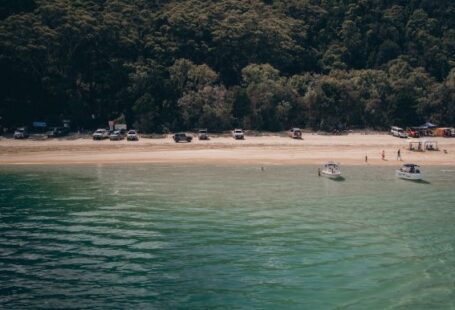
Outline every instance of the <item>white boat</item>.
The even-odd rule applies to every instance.
[[[410,180],[422,180],[422,175],[419,166],[414,164],[404,164],[401,168],[396,170],[395,173],[396,177],[403,179]]]
[[[341,178],[341,172],[340,165],[337,163],[333,162],[329,162],[325,164],[323,169],[320,172],[321,176],[323,176],[334,179]]]

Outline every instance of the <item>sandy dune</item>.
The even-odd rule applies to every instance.
[[[246,136],[245,141],[237,141],[228,136],[214,136],[208,141],[199,141],[195,138],[192,143],[174,143],[170,136],[158,139],[152,139],[142,138],[139,142],[115,141],[93,141],[88,137],[42,140],[17,140],[0,138],[0,165],[23,164],[116,164],[153,163],[244,164],[270,165],[279,164],[321,164],[329,160],[334,160],[346,165],[365,165],[365,156],[368,156],[368,164],[375,165],[400,165],[395,156],[399,148],[404,161],[430,165],[455,165],[455,138],[431,138],[439,143],[440,151],[412,152],[407,150],[408,142],[416,139],[399,139],[386,134],[367,134],[355,133],[343,136],[327,136],[305,133],[302,140],[294,140],[282,135],[267,134],[260,136]],[[386,160],[381,159],[382,149],[386,155]]]

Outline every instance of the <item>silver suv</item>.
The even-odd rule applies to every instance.
[[[98,129],[93,133],[92,138],[93,136],[93,140],[101,140],[109,138],[109,132],[105,129]]]
[[[198,139],[201,140],[209,140],[208,130],[206,129],[200,129],[198,133]]]
[[[138,141],[139,139],[139,137],[136,131],[134,130],[130,130],[129,132],[128,130],[127,137],[127,141]]]
[[[17,128],[14,133],[14,139],[25,139],[29,137],[29,134],[26,128]]]
[[[244,133],[242,129],[235,129],[232,131],[232,135],[234,139],[239,140],[239,139],[242,140],[244,139]]]

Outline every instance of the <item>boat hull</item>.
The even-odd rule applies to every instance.
[[[332,172],[334,173],[326,171],[322,170],[324,171],[321,171],[321,176],[322,176],[332,179],[336,179],[341,178],[341,172]]]
[[[415,181],[422,180],[422,175],[419,173],[411,173],[398,170],[396,170],[396,177],[407,180],[413,180]]]

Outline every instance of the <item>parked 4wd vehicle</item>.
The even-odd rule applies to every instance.
[[[407,128],[406,133],[408,137],[417,138],[421,137],[420,136],[420,135],[419,131],[412,128]]]
[[[127,141],[138,141],[139,139],[139,137],[136,131],[134,130],[130,130],[129,132],[128,130],[127,137]]]
[[[401,138],[406,138],[408,137],[406,133],[402,128],[394,126],[392,126],[390,131],[393,136]]]
[[[185,133],[177,133],[173,135],[173,138],[175,142],[180,142],[182,141],[187,142],[191,142],[192,140],[192,136],[188,135]]]
[[[302,139],[302,133],[300,129],[298,128],[293,128],[289,131],[288,135],[290,135],[288,136],[294,139]]]
[[[26,128],[17,128],[14,133],[13,137],[15,138],[13,139],[25,139],[29,137],[29,134]]]
[[[206,129],[200,129],[198,135],[198,139],[201,140],[209,140],[208,130]]]
[[[47,134],[48,138],[60,137],[68,135],[69,132],[68,128],[60,127],[55,127],[48,131]]]
[[[97,129],[93,134],[93,140],[101,140],[109,138],[109,132],[105,129]]]
[[[116,130],[110,134],[109,137],[110,141],[114,141],[123,140],[125,137],[123,133],[119,130]]]
[[[234,129],[232,132],[232,134],[233,138],[237,140],[239,139],[243,140],[244,138],[244,133],[242,129]]]

